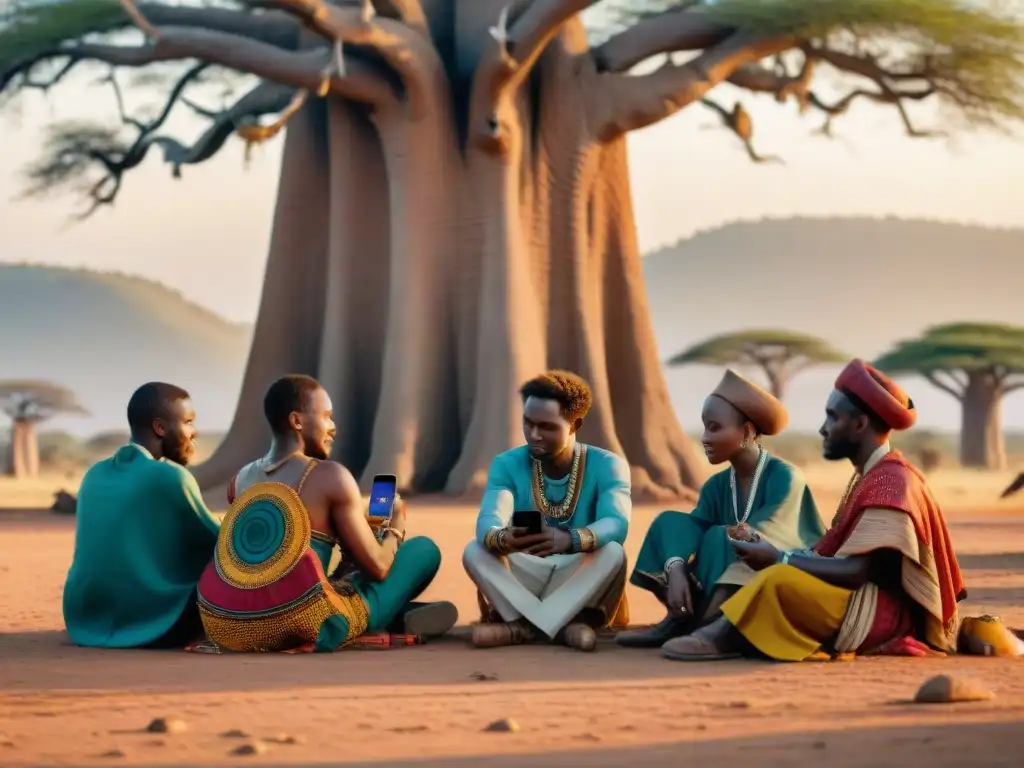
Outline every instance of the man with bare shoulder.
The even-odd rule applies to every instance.
[[[424,639],[443,635],[457,622],[457,611],[450,602],[420,603],[411,602],[432,582],[442,559],[437,544],[425,537],[405,538],[405,507],[397,497],[393,514],[376,533],[370,524],[356,480],[344,466],[327,458],[336,432],[329,395],[313,377],[290,374],[273,383],[265,395],[264,409],[273,437],[266,456],[243,467],[228,486],[231,509],[223,522],[214,559],[199,582],[199,608],[209,641],[234,651],[277,651],[303,647],[322,652],[338,649],[365,633],[398,631]],[[330,577],[329,565],[337,547],[342,563]]]

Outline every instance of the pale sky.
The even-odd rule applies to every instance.
[[[702,130],[717,118],[700,104],[630,137],[632,181],[641,244],[644,250],[738,219],[800,215],[895,215],[1019,227],[1024,226],[1024,144],[989,134],[961,135],[955,142],[906,139],[894,115],[876,106],[861,103],[835,125],[840,138],[831,141],[811,134],[821,118],[797,116],[795,105],[779,106],[772,98],[742,96],[755,119],[756,145],[762,153],[780,154],[787,162],[782,166],[752,164],[734,136],[722,129]],[[117,120],[113,95],[104,87],[88,87],[88,76],[73,76],[47,98],[35,91],[20,96],[0,121],[4,139],[0,162],[0,261],[25,261],[118,270],[157,279],[232,319],[254,319],[265,263],[282,141],[278,140],[257,151],[249,170],[243,170],[241,141],[234,139],[212,162],[184,169],[182,179],[174,181],[155,150],[142,167],[128,174],[116,206],[102,210],[83,224],[68,221],[81,203],[73,197],[57,196],[42,200],[11,201],[24,186],[20,171],[38,152],[45,124],[58,119]],[[186,113],[168,125],[183,140],[198,135],[204,124]],[[713,94],[730,106],[738,92],[725,85]],[[159,95],[142,93],[132,97],[138,105],[156,103]]]

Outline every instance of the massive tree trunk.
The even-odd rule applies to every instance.
[[[260,404],[267,385],[278,375],[296,371],[319,377],[333,398],[339,430],[334,456],[353,470],[366,488],[374,472],[394,472],[406,491],[476,494],[482,489],[492,456],[522,442],[517,386],[546,367],[570,368],[585,377],[593,387],[594,407],[581,438],[628,458],[637,498],[691,498],[704,479],[697,453],[682,431],[672,409],[655,342],[644,289],[628,179],[625,137],[599,138],[603,104],[580,21],[569,22],[514,97],[497,109],[504,151],[483,152],[474,136],[472,72],[491,40],[485,32],[506,0],[460,1],[454,23],[433,12],[429,21],[450,31],[433,29],[444,69],[424,72],[418,96],[430,98],[427,111],[382,104],[370,109],[335,100],[306,106],[289,125],[266,279],[251,352],[233,425],[220,448],[195,472],[205,491],[221,487],[240,466],[265,452],[267,435]]]
[[[985,372],[971,372],[968,377],[962,400],[962,422],[960,440],[960,463],[965,467],[993,470],[1005,470],[1007,466],[1004,435],[1002,425],[1002,385],[995,375]]]
[[[12,422],[6,460],[5,473],[8,477],[20,479],[37,477],[39,473],[39,453],[38,449],[36,425],[34,421],[18,419]]]
[[[763,368],[769,384],[769,390],[774,397],[780,401],[783,401],[788,383],[788,378],[784,372],[780,370],[780,366],[770,365]]]

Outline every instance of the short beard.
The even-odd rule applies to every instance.
[[[322,449],[320,445],[314,444],[303,437],[303,455],[309,458],[323,461],[329,458],[328,453]]]
[[[172,443],[166,438],[162,441],[161,450],[165,459],[183,466],[187,466],[189,461],[188,448],[188,444],[177,442]]]
[[[848,441],[846,442],[829,444],[827,449],[823,451],[823,457],[829,461],[839,461],[852,459],[857,453],[858,445]]]

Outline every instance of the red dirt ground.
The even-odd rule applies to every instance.
[[[61,620],[61,587],[73,549],[73,521],[38,512],[0,512],[0,734],[0,765],[216,765],[237,764],[439,766],[675,766],[708,759],[756,768],[825,762],[831,766],[1018,766],[1024,751],[1024,659],[863,659],[850,663],[780,665],[755,661],[685,664],[663,661],[656,651],[628,651],[606,643],[591,655],[548,646],[474,651],[458,636],[425,647],[384,651],[348,651],[332,655],[207,656],[170,651],[93,651],[69,646]],[[1016,627],[1024,626],[1024,513],[1006,508],[950,515],[950,525],[970,589],[968,613],[992,612]],[[428,597],[455,600],[466,623],[476,619],[474,593],[458,558],[473,529],[473,509],[433,504],[410,508],[410,532],[432,534],[447,556]],[[924,706],[905,703],[925,679],[941,672],[972,678],[996,694],[991,702]],[[630,588],[634,622],[655,622],[661,615],[652,597]],[[189,728],[174,736],[144,733],[147,722],[158,716],[180,716]],[[277,735],[293,736],[297,744],[267,744],[265,755],[231,756],[234,747]],[[637,509],[627,549],[634,557],[655,510]],[[511,718],[521,726],[517,733],[489,733],[483,727],[499,718]],[[221,733],[241,729],[251,738],[231,739]],[[477,682],[479,671],[499,679]]]

